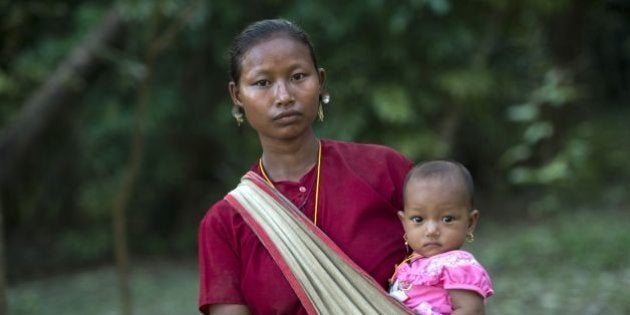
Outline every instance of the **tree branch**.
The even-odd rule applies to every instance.
[[[54,123],[56,117],[64,112],[72,110],[71,105],[77,105],[71,101],[84,91],[87,82],[101,71],[106,62],[103,52],[116,47],[121,43],[124,36],[125,22],[113,8],[107,15],[103,23],[89,34],[85,38],[57,68],[53,74],[28,98],[15,118],[0,134],[0,185],[2,185],[10,175],[16,164],[28,151],[38,137]]]

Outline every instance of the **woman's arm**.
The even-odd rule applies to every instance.
[[[453,310],[452,315],[481,315],[485,314],[484,301],[482,297],[477,293],[473,291],[467,290],[461,290],[450,290],[448,291],[451,298]]]
[[[214,304],[209,307],[209,315],[250,315],[251,313],[246,305],[238,304]]]

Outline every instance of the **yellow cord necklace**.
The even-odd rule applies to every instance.
[[[400,268],[408,262],[417,257],[421,257],[421,256],[415,253],[411,253],[413,254],[408,255],[402,262],[395,266],[393,275],[391,277],[389,280],[390,285],[393,285],[395,277],[396,277],[398,272]]]
[[[315,195],[314,216],[313,221],[315,225],[317,225],[318,217],[318,207],[320,179],[321,165],[321,158],[322,154],[321,145],[321,141],[318,141],[318,156],[317,163],[316,184]],[[262,158],[259,158],[259,167],[263,176],[266,180],[269,185],[273,188],[276,188],[272,182],[267,175],[263,167]]]

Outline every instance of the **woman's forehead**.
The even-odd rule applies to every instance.
[[[251,46],[249,50],[245,52],[243,59],[243,64],[247,61],[252,62],[262,61],[270,58],[289,57],[287,56],[295,57],[310,58],[310,52],[307,46],[298,40],[285,36],[275,36],[270,38],[262,40]]]
[[[283,66],[293,65],[299,65],[303,66],[312,65],[312,60],[308,47],[304,44],[292,38],[284,36],[285,37],[275,37],[260,41],[253,46],[245,53],[241,62],[243,72],[255,71]]]

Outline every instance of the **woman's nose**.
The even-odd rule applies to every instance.
[[[293,101],[293,96],[291,93],[290,88],[286,82],[282,81],[278,81],[276,84],[275,89],[275,93],[276,105],[281,106],[287,105],[288,104]]]

